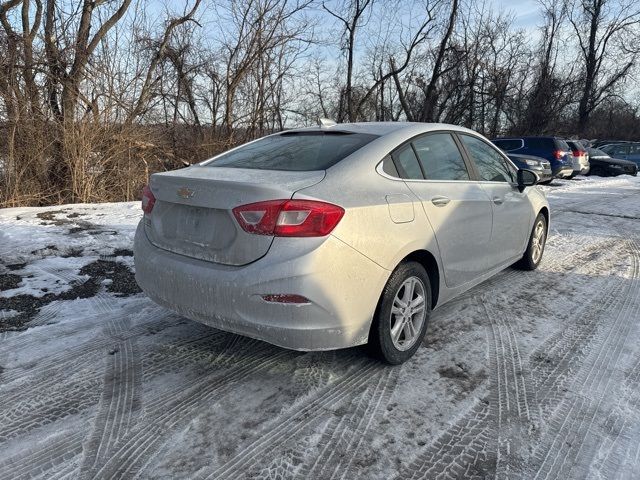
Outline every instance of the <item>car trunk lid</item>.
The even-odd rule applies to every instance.
[[[145,230],[149,239],[155,246],[176,253],[194,258],[226,265],[239,266],[253,262],[267,253],[273,240],[272,236],[251,234],[244,231],[233,216],[232,208],[259,201],[291,198],[297,190],[311,186],[321,181],[325,175],[325,171],[282,171],[213,167],[205,167],[197,165],[185,169],[151,175],[150,187],[156,199],[152,213],[145,216]]]

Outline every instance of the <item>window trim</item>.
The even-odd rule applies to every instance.
[[[406,149],[410,150],[413,154],[418,165],[423,179],[415,178],[404,178],[400,177],[401,180],[425,180],[425,176],[423,168],[416,153],[415,149],[411,143],[409,143],[407,148],[407,144],[406,142],[395,149],[389,154],[397,170],[400,175],[407,175],[406,171],[402,165],[400,165],[398,158],[398,154]]]

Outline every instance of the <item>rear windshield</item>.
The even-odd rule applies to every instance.
[[[549,138],[526,138],[525,141],[527,146],[532,149],[539,149],[541,150],[552,149],[556,148],[554,146],[553,139]],[[569,146],[566,146],[567,151]]]
[[[286,132],[280,135],[270,136],[240,147],[220,156],[205,166],[271,170],[304,171],[324,170],[334,165],[378,137],[370,134],[333,131],[329,132],[321,131],[309,131],[305,132]]]
[[[557,148],[561,150],[566,151],[572,150],[567,143],[567,142],[561,139],[555,139],[555,143]]]

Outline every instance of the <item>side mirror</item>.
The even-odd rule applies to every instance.
[[[517,185],[520,192],[523,192],[526,187],[536,185],[539,181],[539,177],[534,171],[526,169],[519,169],[517,173]]]

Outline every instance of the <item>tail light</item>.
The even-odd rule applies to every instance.
[[[305,200],[272,200],[244,205],[233,209],[234,215],[240,225],[246,232],[255,234],[285,237],[318,237],[328,235],[340,221],[344,214],[344,209],[336,205],[319,201]]]
[[[571,153],[575,156],[578,157],[586,155],[586,153],[585,151],[575,150]]]
[[[560,160],[564,157],[565,153],[564,151],[560,150],[555,150],[553,153],[555,159]]]
[[[150,214],[153,209],[156,199],[148,185],[145,185],[142,192],[142,200],[141,205],[142,209],[145,214]]]

